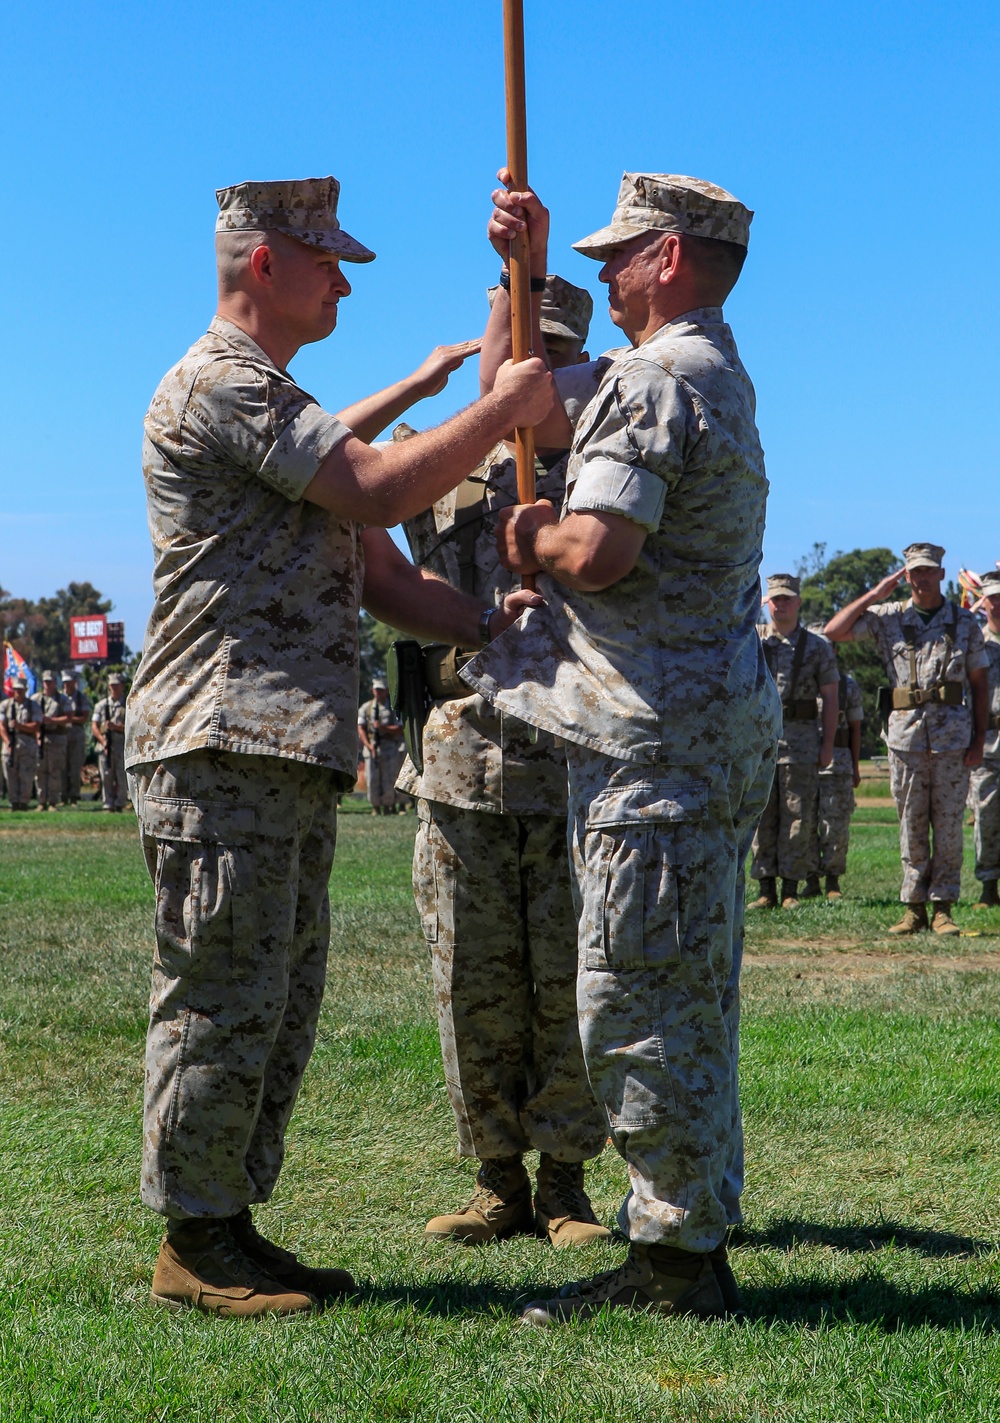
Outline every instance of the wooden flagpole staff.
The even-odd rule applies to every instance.
[[[503,0],[507,157],[513,191],[525,191],[528,185],[523,13],[523,0]],[[512,333],[512,358],[516,364],[532,355],[532,325],[529,241],[527,231],[517,234],[511,242],[509,260]],[[518,501],[523,504],[535,503],[534,436],[532,427],[522,427],[515,431]],[[524,577],[522,585],[533,589],[534,577]]]

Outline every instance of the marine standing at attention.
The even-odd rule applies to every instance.
[[[423,773],[407,761],[398,785],[418,800],[413,886],[431,957],[445,1080],[463,1156],[479,1159],[476,1188],[466,1205],[428,1221],[427,1237],[476,1244],[536,1231],[558,1248],[589,1243],[610,1233],[597,1219],[584,1188],[584,1161],[601,1153],[607,1126],[587,1080],[576,1016],[576,924],[566,847],[566,756],[547,732],[536,733],[512,716],[500,716],[480,695],[436,702],[423,729]],[[404,526],[414,561],[496,608],[516,582],[498,560],[494,535],[500,510],[517,504],[516,466],[507,446],[500,442],[461,486]],[[551,369],[581,369],[593,302],[588,292],[550,274],[541,293],[540,330]],[[566,451],[553,451],[535,463],[538,495],[561,504],[565,487]],[[528,1151],[539,1151],[535,1198],[523,1157]]]
[[[752,878],[760,883],[760,896],[752,907],[772,909],[778,905],[776,878],[782,877],[780,903],[784,910],[798,906],[798,883],[817,873],[817,824],[820,770],[831,765],[838,713],[838,672],[835,654],[828,641],[803,627],[799,620],[801,602],[799,577],[789,574],[775,574],[767,578],[767,604],[772,618],[770,624],[759,628],[765,656],[781,697],[783,721],[773,787],[753,843]],[[822,718],[817,718],[817,698],[822,705]]]
[[[741,1307],[726,1251],[727,1228],[740,1219],[742,1139],[737,1076],[739,983],[743,917],[743,861],[770,789],[780,710],[756,628],[760,610],[759,570],[767,488],[751,385],[721,310],[746,256],[751,213],[715,184],[677,175],[625,173],[612,223],[575,246],[600,262],[612,316],[630,345],[602,361],[598,391],[572,427],[561,407],[535,431],[539,449],[571,447],[562,517],[546,502],[502,512],[498,537],[503,561],[518,574],[537,573],[546,601],[464,670],[462,676],[500,708],[566,739],[579,936],[578,1010],[587,1071],[632,1184],[618,1220],[631,1245],[622,1267],[566,1287],[558,1297],[529,1304],[525,1319],[545,1325],[609,1306],[717,1316]],[[547,215],[535,195],[497,190],[489,232],[503,257],[512,233],[528,224],[533,275],[546,272]],[[484,375],[509,348],[509,305],[496,299],[481,358]]]
[[[873,638],[891,684],[887,732],[891,785],[899,817],[903,879],[900,896],[906,908],[903,918],[887,932],[907,936],[929,928],[942,936],[961,933],[950,912],[960,896],[964,816],[971,770],[982,762],[988,715],[988,659],[979,625],[971,612],[945,600],[942,593],[944,548],[921,542],[904,549],[904,566],[833,616],[824,631],[833,642]],[[904,577],[912,595],[908,602],[888,601]]]
[[[142,1198],[168,1224],[153,1277],[153,1301],[226,1314],[295,1313],[354,1287],[347,1271],[311,1269],[258,1233],[249,1207],[271,1198],[283,1161],[285,1131],[315,1039],[329,943],[328,885],[335,844],[337,792],[354,785],[357,755],[358,604],[419,634],[459,643],[476,634],[481,605],[421,576],[394,548],[383,528],[419,511],[460,481],[512,425],[533,424],[552,407],[551,378],[537,359],[504,369],[493,393],[407,445],[377,451],[366,442],[418,398],[437,392],[471,348],[439,351],[412,376],[334,416],[291,379],[286,368],[299,347],[332,334],[339,302],[351,292],[340,261],[369,262],[375,255],[339,227],[336,180],[247,183],[220,190],[216,241],[220,304],[208,331],[164,377],[146,414],[143,464],[154,558],[154,605],[127,712],[127,759],[146,863],[156,884],[155,949],[147,1046]],[[532,598],[519,592],[498,613],[499,628]]]

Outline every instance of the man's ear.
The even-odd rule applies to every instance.
[[[270,285],[273,280],[273,263],[271,250],[266,244],[262,244],[253,250],[250,256],[249,263],[252,272],[257,281],[263,285]]]
[[[590,363],[591,359],[588,352],[585,350],[578,355],[576,363],[580,364],[585,363]]]
[[[679,235],[675,233],[669,233],[666,238],[661,248],[660,259],[660,267],[658,278],[660,284],[667,285],[671,280],[676,280],[680,272],[682,250],[682,246]]]

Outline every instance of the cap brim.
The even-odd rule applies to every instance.
[[[602,261],[606,260],[609,251],[651,231],[660,230],[652,225],[647,226],[627,224],[619,222],[607,226],[573,244],[573,249],[590,258]]]
[[[944,566],[937,561],[927,558],[918,558],[904,564],[907,570],[920,567],[931,567],[940,569]]]
[[[376,254],[352,237],[342,229],[324,230],[285,232],[285,234],[305,244],[331,252],[342,260],[358,263],[366,263],[375,259]]]
[[[580,342],[584,340],[578,333],[573,331],[566,325],[548,318],[541,317],[539,321],[539,328],[543,335],[548,335]]]

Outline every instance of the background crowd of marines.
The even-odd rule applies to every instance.
[[[846,853],[845,784],[857,775],[857,697],[838,672],[830,641],[874,636],[892,684],[889,746],[904,835],[906,914],[945,933],[957,892],[941,806],[965,795],[970,770],[985,787],[976,824],[986,903],[996,789],[998,667],[1000,584],[983,583],[990,631],[940,599],[941,549],[912,544],[905,559],[914,604],[887,603],[899,574],[831,619],[824,638],[798,626],[797,580],[778,574],[767,583],[771,625],[760,625],[759,571],[767,489],[752,388],[721,310],[746,258],[752,212],[719,186],[674,174],[624,174],[612,222],[575,246],[600,262],[612,319],[629,341],[592,362],[584,351],[592,298],[547,271],[548,214],[535,194],[495,190],[488,235],[502,262],[480,353],[481,399],[435,430],[376,440],[415,401],[436,391],[479,342],[439,349],[411,376],[333,416],[297,386],[285,369],[300,345],[328,337],[350,286],[339,265],[375,256],[339,226],[335,179],[241,184],[218,192],[219,310],[208,331],[163,379],[145,418],[144,468],[157,597],[128,710],[125,763],[156,903],[140,1195],[167,1223],[151,1284],[154,1303],[224,1314],[302,1313],[355,1289],[346,1270],[312,1268],[260,1235],[250,1208],[272,1196],[282,1167],[285,1131],[314,1041],[325,977],[337,796],[354,782],[359,737],[367,757],[400,739],[380,687],[358,713],[357,623],[360,607],[418,637],[468,650],[460,693],[429,705],[419,758],[395,778],[418,807],[413,888],[429,948],[445,1076],[461,1153],[479,1163],[472,1198],[425,1223],[428,1239],[476,1246],[526,1232],[571,1249],[611,1235],[587,1197],[583,1166],[611,1139],[627,1164],[630,1188],[616,1222],[629,1251],[621,1264],[526,1305],[525,1322],[547,1326],[606,1307],[723,1317],[742,1310],[726,1235],[742,1219],[743,1147],[737,1076],[745,863],[752,847],[763,907],[796,904],[799,885],[837,895]],[[508,241],[529,232],[536,358],[511,367]],[[518,507],[508,433],[521,424],[536,428],[538,504]],[[384,531],[402,522],[415,560],[408,564]],[[538,574],[544,597],[517,588],[525,574]],[[381,783],[373,807],[397,793]]]

